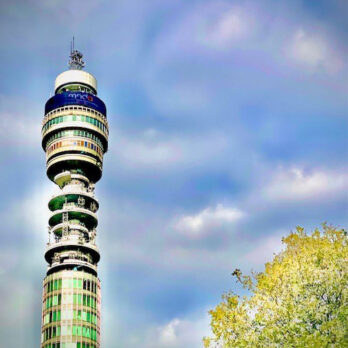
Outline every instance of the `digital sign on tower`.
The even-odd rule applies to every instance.
[[[64,106],[71,105],[79,105],[91,108],[101,113],[106,116],[106,107],[103,101],[96,96],[92,94],[83,92],[64,92],[60,94],[57,94],[52,97],[46,102],[45,109],[45,114],[53,110]]]

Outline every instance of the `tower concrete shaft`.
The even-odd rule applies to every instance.
[[[103,158],[108,146],[108,126],[105,103],[97,96],[97,81],[92,75],[82,70],[84,66],[81,53],[73,49],[70,56],[70,69],[57,76],[55,83],[55,95],[46,102],[42,131],[42,146],[46,154],[47,175],[59,188],[59,192],[50,199],[48,205],[51,212],[49,219],[49,240],[44,257],[48,264],[47,274],[43,282],[43,299],[41,341],[41,348],[100,348],[100,308],[101,300],[100,283],[97,273],[97,265],[100,259],[100,254],[96,244],[97,212],[99,205],[94,193],[95,183],[101,178]]]

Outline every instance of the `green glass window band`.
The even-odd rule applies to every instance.
[[[63,122],[76,121],[80,121],[89,123],[94,125],[101,129],[103,132],[107,134],[107,128],[103,123],[96,119],[89,116],[81,115],[67,115],[65,116],[61,116],[54,118],[50,120],[43,126],[42,130],[45,131],[50,127],[55,124],[58,124]]]

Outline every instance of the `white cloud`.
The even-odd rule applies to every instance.
[[[204,312],[201,311],[185,318],[174,318],[167,322],[161,325],[157,325],[149,321],[145,327],[138,328],[131,333],[129,332],[120,332],[120,336],[118,338],[118,342],[121,343],[122,347],[133,348],[137,347],[148,348],[201,348],[203,337],[210,335],[210,318],[208,314],[208,309],[205,309]],[[111,339],[111,346],[114,342],[115,338],[115,332]]]
[[[348,178],[347,174],[333,171],[315,171],[309,174],[305,174],[304,171],[298,168],[293,168],[289,170],[280,169],[275,175],[272,181],[264,191],[264,195],[269,198],[277,200],[301,200],[312,199],[325,196],[327,200],[329,198],[328,194],[333,194],[339,192],[346,192],[348,185]]]
[[[203,210],[195,215],[189,215],[181,217],[176,224],[176,229],[185,233],[194,238],[198,238],[204,233],[207,228],[221,227],[227,224],[231,224],[241,219],[245,214],[240,210],[236,208],[232,207],[227,207],[222,204],[218,204],[215,208],[208,207]]]
[[[198,136],[192,135],[188,136],[182,135],[171,135],[163,134],[154,128],[150,128],[140,134],[132,135],[114,131],[111,136],[113,142],[118,146],[110,146],[110,156],[115,159],[114,163],[118,166],[117,161],[121,161],[123,166],[136,167],[164,167],[171,164],[185,164],[190,166],[195,165],[200,162],[206,162],[226,147],[228,142],[225,136],[218,134],[201,134]]]
[[[25,195],[19,197],[8,205],[7,209],[1,212],[0,217],[6,221],[16,222],[16,225],[24,226],[26,227],[22,232],[38,238],[42,241],[48,239],[48,231],[47,233],[48,220],[50,212],[48,208],[48,201],[57,190],[57,186],[47,179],[46,183],[40,185],[34,183],[35,186],[31,190],[26,192]]]
[[[257,35],[259,24],[263,19],[261,15],[256,16],[254,7],[244,4],[232,5],[227,1],[216,0],[218,1],[195,4],[191,6],[187,6],[186,10],[177,14],[172,22],[169,22],[161,33],[156,39],[154,53],[157,68],[165,66],[170,62],[179,61],[189,53],[194,55],[199,59],[207,53],[211,54],[231,51],[231,48],[238,46],[244,48],[248,41]],[[211,91],[205,92],[201,83],[195,84],[193,80],[186,90],[184,85],[179,87],[184,89],[184,93],[181,94],[181,98],[185,98],[185,93],[189,92],[189,97],[197,99],[204,106],[205,99],[210,97]],[[163,99],[163,94],[171,85],[167,83],[161,90],[161,96]],[[174,103],[182,103],[181,99],[174,99]],[[161,77],[163,80],[163,73]]]
[[[203,337],[209,335],[210,331],[209,326],[209,317],[207,313],[209,311],[205,311],[205,314],[201,314],[201,317],[195,320],[183,319],[175,318],[163,325],[151,330],[149,337],[149,343],[145,346],[150,348],[188,348],[186,347],[195,348],[202,347],[202,341]]]
[[[76,22],[81,22],[87,19],[88,15],[95,14],[96,9],[101,5],[102,1],[100,0],[85,0],[82,2],[78,1],[74,2],[69,2],[65,3],[58,0],[54,0],[52,1],[38,2],[40,6],[44,7],[52,11],[60,20],[64,20],[64,24],[69,27],[74,27],[76,24]],[[72,20],[66,21],[67,15]]]
[[[251,17],[247,15],[243,9],[239,8],[231,8],[227,10],[223,9],[219,14],[216,20],[211,24],[206,26],[205,30],[201,37],[203,38],[206,43],[219,47],[224,48],[228,47],[229,45],[242,39],[245,39],[252,30],[253,25],[252,24]]]
[[[45,184],[35,187],[21,202],[22,207],[20,209],[16,208],[22,213],[22,218],[25,223],[29,225],[30,224],[35,231],[40,237],[44,236],[45,240],[47,239],[48,235],[47,229],[50,212],[48,208],[49,199],[59,191],[56,185],[47,179]]]
[[[8,146],[19,146],[23,149],[28,147],[35,147],[40,148],[40,121],[38,122],[32,118],[20,116],[14,113],[2,113],[0,116],[0,135],[1,143]]]
[[[173,320],[163,327],[158,329],[159,336],[159,343],[163,346],[173,346],[176,344],[177,338],[177,331],[181,323],[179,319],[173,319]]]
[[[274,234],[268,237],[260,239],[260,243],[253,249],[244,256],[244,259],[249,263],[259,266],[263,264],[268,261],[272,260],[274,254],[279,253],[283,248],[282,237],[287,235],[289,233],[287,230],[283,232]]]
[[[40,149],[40,138],[41,118],[33,116],[35,111],[30,101],[22,100],[20,101],[25,105],[28,101],[28,109],[24,109],[23,105],[18,105],[19,101],[14,98],[0,95],[0,144],[13,147],[18,147],[21,151],[30,148],[34,148]]]
[[[296,62],[308,68],[313,69],[317,69],[322,67],[329,72],[335,72],[340,69],[342,63],[333,50],[325,40],[319,36],[310,34],[301,29],[300,29],[295,32],[287,50],[290,58]]]

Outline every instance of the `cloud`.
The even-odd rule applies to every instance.
[[[76,27],[76,22],[80,23],[86,20],[91,14],[95,14],[97,11],[99,6],[101,6],[103,1],[101,0],[78,0],[71,2],[66,3],[58,0],[55,0],[46,2],[36,1],[38,6],[45,8],[56,15],[61,21],[64,20],[64,24],[70,27]],[[66,21],[67,17],[71,20]]]
[[[293,61],[313,70],[324,68],[326,71],[334,73],[341,69],[342,63],[333,50],[325,40],[318,35],[314,35],[307,32],[302,29],[298,29],[294,34],[287,50],[289,56]]]
[[[178,318],[176,317],[160,325],[156,324],[152,322],[148,322],[145,328],[139,328],[131,333],[124,334],[122,332],[120,337],[118,343],[122,343],[122,347],[133,348],[141,347],[146,348],[198,348],[202,347],[202,338],[210,334],[210,318],[208,314],[208,308],[204,309],[206,310],[193,313],[191,313],[185,317]],[[115,340],[115,335],[112,335],[113,339]]]
[[[126,339],[125,345],[131,348],[140,346],[146,348],[195,348],[202,347],[202,341],[203,337],[209,335],[210,331],[209,323],[210,319],[208,313],[208,309],[199,312],[199,315],[196,313],[185,318],[174,318],[167,322],[161,325],[156,325],[149,323],[148,328],[143,331],[140,330],[130,338]]]
[[[248,34],[253,31],[253,25],[251,15],[241,7],[228,7],[219,5],[212,9],[214,11],[209,11],[209,16],[206,17],[206,22],[204,26],[204,30],[200,33],[200,40],[207,45],[216,47],[217,48],[227,48],[232,44],[237,42],[240,40],[247,38]]]
[[[181,323],[179,319],[173,319],[172,321],[163,327],[158,329],[159,337],[159,342],[162,346],[166,347],[175,345],[177,340],[177,330]]]
[[[259,266],[263,264],[268,261],[272,260],[274,254],[279,253],[283,249],[282,238],[288,234],[288,231],[284,231],[280,232],[277,232],[274,234],[261,239],[260,239],[258,244],[255,248],[248,252],[243,258],[249,263]]]
[[[280,169],[274,176],[270,183],[265,189],[263,193],[265,198],[267,199],[283,201],[295,201],[315,199],[321,197],[329,198],[336,193],[340,194],[343,192],[347,192],[348,184],[348,176],[342,172],[317,170],[307,174],[301,169],[295,167],[290,169]]]
[[[33,188],[21,194],[15,190],[13,191],[15,195],[1,211],[0,216],[2,223],[2,242],[0,248],[0,275],[3,280],[0,285],[1,308],[0,321],[0,336],[7,347],[35,346],[39,340],[40,332],[40,327],[42,280],[45,274],[45,267],[44,252],[48,234],[46,229],[48,216],[47,203],[53,184],[38,185],[32,180]]]
[[[0,95],[0,145],[15,147],[22,149],[35,148],[40,149],[40,136],[41,120],[37,117],[34,116],[35,110],[36,109],[30,101],[23,98],[18,106],[19,102],[16,98]],[[27,103],[28,108],[24,107]]]
[[[55,193],[56,195],[59,191],[56,185],[47,179],[45,183],[41,185],[35,186],[32,191],[27,194],[22,200],[19,208],[17,204],[14,208],[14,211],[20,212],[21,216],[21,220],[27,225],[31,225],[34,232],[37,236],[46,240],[48,239],[48,230],[47,232],[48,220],[51,213],[48,208],[48,203]]]
[[[173,59],[180,59],[183,52],[186,56],[187,53],[194,54],[198,60],[199,58],[195,53],[205,56],[208,52],[221,52],[228,51],[232,48],[243,45],[257,33],[256,26],[255,9],[245,3],[234,5],[226,1],[214,1],[216,2],[201,3],[187,6],[185,10],[177,13],[177,16],[164,27],[162,33],[156,39],[154,52],[157,64],[165,63]],[[262,20],[259,15],[258,21]]]
[[[157,329],[158,334],[158,338],[157,347],[161,348],[172,347],[170,348],[189,347],[200,347],[202,343],[202,338],[209,333],[208,328],[209,328],[208,324],[209,322],[207,316],[202,316],[202,318],[195,321],[187,320],[181,320],[177,318],[173,319],[168,323],[161,327]]]
[[[99,271],[103,284],[103,326],[104,347],[157,347],[201,347],[206,325],[201,314],[194,317],[187,315],[193,308],[218,301],[220,293],[233,287],[230,274],[234,268],[259,269],[280,247],[280,231],[288,231],[297,224],[316,225],[324,219],[336,224],[346,221],[347,200],[342,198],[346,191],[344,173],[335,167],[344,162],[344,124],[336,121],[346,110],[344,74],[320,76],[303,72],[334,71],[343,60],[335,23],[318,16],[319,5],[315,8],[288,1],[268,9],[268,1],[143,1],[101,2],[88,0],[80,10],[81,1],[59,5],[59,1],[35,2],[19,7],[17,1],[3,9],[1,22],[5,48],[2,64],[4,98],[0,100],[0,142],[3,146],[2,184],[5,191],[1,217],[3,222],[0,272],[5,280],[0,288],[2,301],[3,345],[9,347],[36,346],[40,335],[41,281],[45,270],[44,249],[47,238],[47,205],[46,186],[33,184],[37,172],[50,189],[55,186],[44,175],[44,154],[40,146],[40,125],[45,95],[57,73],[65,67],[73,27],[78,46],[85,55],[89,71],[94,72],[100,83],[100,94],[108,106],[110,125],[110,149],[105,158],[104,177],[97,186],[97,196],[100,200],[98,242],[102,255]],[[23,282],[28,284],[29,290],[24,300]],[[339,12],[332,5],[331,20]],[[304,162],[310,171],[299,169]],[[26,99],[39,101],[38,107]],[[93,26],[88,18],[93,14]],[[317,28],[312,22],[319,19]]]
[[[169,134],[162,133],[154,128],[150,128],[135,134],[131,134],[119,131],[119,132],[114,131],[111,137],[116,146],[110,146],[110,153],[107,155],[113,158],[113,162],[117,167],[124,166],[134,168],[153,168],[153,167],[166,169],[168,166],[181,164],[182,165],[192,166],[210,161],[216,155],[226,148],[227,144],[227,140],[225,136],[220,134],[201,134],[197,135],[191,134]]]
[[[42,241],[47,240],[48,236],[47,228],[50,212],[48,208],[48,202],[52,195],[58,191],[57,186],[47,179],[44,184],[40,184],[33,182],[33,188],[22,196],[18,197],[10,202],[5,209],[1,212],[0,216],[4,221],[9,221],[17,227],[20,226],[25,227],[22,231],[23,236],[29,237],[29,236],[37,238]],[[10,219],[5,219],[5,217],[10,217]]]
[[[188,235],[193,238],[198,238],[202,236],[207,229],[216,228],[235,223],[243,217],[246,214],[237,208],[224,206],[223,204],[218,204],[215,208],[209,207],[204,209],[200,212],[195,215],[189,215],[181,217],[175,226],[177,230]]]

